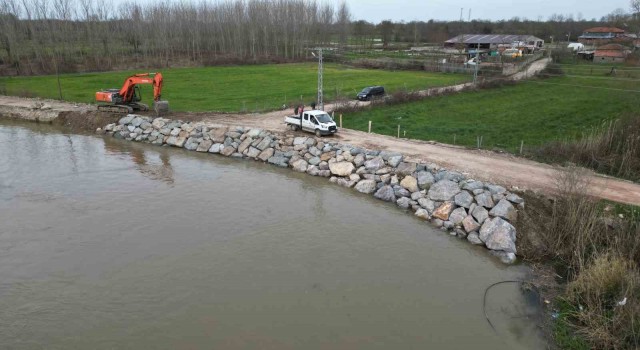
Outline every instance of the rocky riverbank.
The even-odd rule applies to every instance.
[[[176,120],[129,115],[100,129],[96,132],[128,140],[183,148],[192,151],[213,153],[229,157],[250,159],[288,168],[314,176],[326,177],[332,182],[395,204],[400,207],[456,236],[473,244],[486,246],[489,252],[505,263],[513,263],[516,259],[516,230],[513,224],[517,218],[517,210],[524,207],[524,199],[500,186],[470,179],[458,172],[444,169],[434,164],[412,162],[399,153],[359,148],[333,142],[329,139],[272,133],[264,130],[240,127],[230,127],[199,122],[189,123]]]

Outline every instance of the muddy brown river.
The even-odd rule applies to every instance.
[[[538,349],[546,347],[538,328],[539,309],[531,293],[522,293],[517,284],[502,284],[489,290],[485,311],[495,326],[494,331],[485,318],[482,299],[486,288],[494,282],[526,278],[526,266],[504,266],[480,249],[438,230],[396,207],[329,183],[326,179],[316,178],[263,164],[88,135],[67,134],[50,126],[0,120],[0,349],[461,349]]]

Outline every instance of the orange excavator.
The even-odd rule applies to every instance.
[[[168,111],[168,101],[160,100],[163,83],[162,73],[157,73],[146,73],[133,75],[127,78],[121,89],[109,89],[96,92],[96,100],[99,104],[97,108],[101,111],[120,113],[132,113],[137,110],[145,111],[149,111],[149,106],[141,102],[140,84],[153,84],[154,98],[153,107],[157,114]]]

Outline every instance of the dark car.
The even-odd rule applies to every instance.
[[[379,96],[383,96],[385,93],[384,87],[380,86],[371,86],[365,88],[359,93],[357,95],[357,99],[362,101],[366,101],[371,99],[372,97]]]

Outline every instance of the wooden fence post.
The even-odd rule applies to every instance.
[[[368,133],[371,133],[372,125],[372,121],[369,121],[368,126]]]

